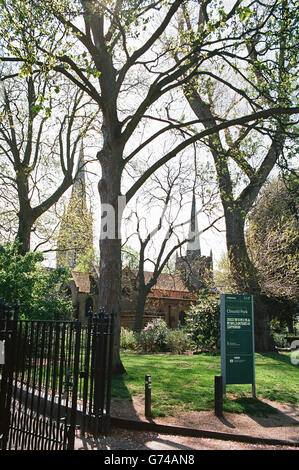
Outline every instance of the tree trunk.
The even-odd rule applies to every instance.
[[[125,373],[120,357],[120,338],[121,316],[121,240],[119,230],[121,214],[119,214],[118,204],[119,200],[122,168],[121,163],[121,157],[109,154],[101,153],[100,160],[102,171],[102,177],[98,186],[101,202],[101,232],[99,244],[100,248],[100,268],[99,291],[99,307],[103,307],[109,315],[113,310],[115,317],[114,342],[113,354],[113,375]]]
[[[105,240],[100,240],[100,268],[99,291],[99,307],[103,307],[108,314],[114,311],[114,335],[113,358],[113,374],[116,375],[124,373],[125,371],[120,358],[120,339],[121,317],[121,295],[120,297],[121,283],[120,279],[121,275],[121,241],[116,239],[116,240],[107,239]]]
[[[36,219],[33,216],[29,198],[29,191],[28,176],[23,168],[18,168],[16,180],[18,193],[19,205],[18,220],[19,218],[18,227],[17,238],[20,244],[19,249],[19,253],[24,256],[30,249],[31,234],[33,225]]]
[[[244,217],[237,208],[231,208],[225,210],[226,232],[226,241],[231,273],[237,289],[241,293],[250,293],[254,295],[260,295],[260,288],[255,269],[249,258],[244,233]]]
[[[30,251],[30,245],[32,228],[34,221],[31,220],[31,217],[26,215],[26,212],[20,211],[18,214],[19,221],[18,226],[17,238],[20,244],[19,247],[19,254],[24,255],[29,251]]]
[[[255,310],[256,350],[269,350],[273,349],[273,341],[270,334],[270,321],[269,310],[266,299],[262,297],[259,283],[255,269],[249,258],[245,241],[244,232],[244,225],[245,219],[259,191],[274,165],[280,153],[283,146],[280,129],[278,128],[277,134],[261,166],[259,178],[252,180],[242,193],[242,197],[238,196],[239,202],[234,200],[232,183],[229,171],[227,153],[223,147],[219,133],[212,135],[209,139],[210,147],[214,160],[217,176],[220,195],[224,211],[226,226],[226,240],[231,273],[238,292],[243,293],[249,293],[254,295],[255,303]],[[188,101],[196,116],[204,120],[206,128],[215,126],[216,122],[211,110],[211,106],[202,101],[200,95],[194,91],[192,95],[186,96]]]
[[[230,208],[225,214],[226,226],[226,236],[229,262],[232,276],[238,293],[247,294],[252,294],[254,298],[255,335],[255,347],[256,351],[266,351],[273,350],[273,341],[270,330],[270,322],[269,307],[266,299],[262,295],[256,271],[252,263],[249,258],[246,245],[244,233],[244,217],[239,210]]]
[[[262,295],[256,295],[254,298],[254,314],[255,322],[254,326],[255,332],[255,350],[258,352],[265,352],[274,350],[274,341],[270,329],[270,322],[271,318],[270,315],[268,302],[266,298]]]
[[[143,319],[146,301],[148,293],[148,290],[144,287],[138,288],[138,293],[136,310],[134,326],[134,331],[139,332],[141,331],[143,324]]]

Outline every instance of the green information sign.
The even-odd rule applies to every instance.
[[[255,378],[254,355],[254,326],[253,299],[252,295],[222,294],[221,297],[221,372],[223,378],[224,392],[226,384],[252,384],[254,393]]]

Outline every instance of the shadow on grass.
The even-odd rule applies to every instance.
[[[261,354],[259,355],[268,359],[271,359],[279,363],[283,363],[284,365],[291,366],[293,365],[295,367],[291,362],[290,357],[291,356],[285,353],[271,352],[267,353],[258,353]]]
[[[249,397],[240,397],[234,400],[230,400],[229,405],[230,412],[235,407],[237,412],[241,412],[247,415],[261,426],[269,428],[272,427],[280,427],[299,426],[299,420],[294,419],[290,416],[285,414],[280,410],[262,401],[257,398]]]
[[[111,402],[111,416],[122,418],[126,418],[132,420],[140,420],[140,419],[134,407],[132,396],[132,394],[129,390],[125,382],[126,374],[120,375],[112,377]]]
[[[233,412],[240,412],[251,416],[255,416],[266,417],[270,415],[277,414],[278,410],[271,406],[265,403],[257,398],[249,397],[240,397],[235,399],[231,399],[227,402],[227,406],[224,405],[224,410],[226,407],[228,411]]]
[[[131,395],[125,383],[125,378],[126,374],[122,375],[118,375],[113,377],[112,380],[112,398],[125,399],[131,399]]]

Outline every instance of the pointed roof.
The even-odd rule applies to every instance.
[[[67,266],[74,268],[78,260],[78,255],[85,254],[93,245],[93,237],[92,216],[87,207],[85,167],[83,144],[81,140],[81,146],[77,163],[75,177],[72,188],[71,194],[66,211],[61,221],[57,246],[59,249],[56,255],[56,266]]]
[[[189,234],[188,236],[189,240],[187,244],[187,252],[190,251],[196,251],[201,252],[200,245],[200,240],[198,224],[197,216],[196,211],[196,203],[195,194],[193,190],[192,204],[191,211],[191,217],[190,221]]]

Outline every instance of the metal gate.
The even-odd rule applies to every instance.
[[[0,345],[4,350],[4,359],[0,365],[0,449],[29,450],[70,450],[74,448],[76,422],[81,330],[81,322],[63,321],[44,321],[22,320],[17,319],[17,311],[13,316],[4,304],[0,304]]]
[[[5,304],[0,302],[0,449],[29,450],[69,450],[74,449],[75,429],[80,428],[82,433],[87,432],[96,436],[110,433],[110,414],[114,319],[114,314],[107,315],[103,309],[93,316],[91,311],[86,325],[79,322],[65,321],[19,320],[17,306],[12,314]]]
[[[109,434],[111,425],[110,414],[112,371],[113,343],[114,339],[114,316],[113,312],[107,316],[104,309],[100,309],[99,313],[92,316],[92,311],[90,313],[87,324],[82,326],[80,361],[79,392],[78,390],[79,404],[78,408],[80,419],[80,428],[82,433],[87,432],[97,436],[104,434]]]

